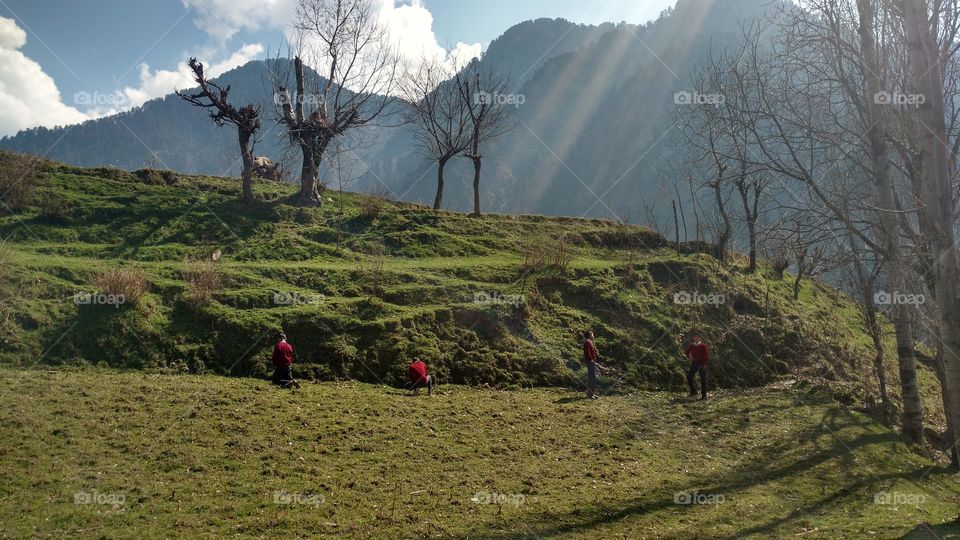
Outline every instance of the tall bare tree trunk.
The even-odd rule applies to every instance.
[[[926,0],[901,0],[911,71],[919,92],[926,99],[914,110],[920,123],[920,159],[922,166],[922,185],[923,205],[920,218],[928,222],[928,240],[933,260],[930,270],[936,291],[936,299],[940,312],[940,337],[943,353],[943,377],[949,393],[949,408],[946,412],[954,429],[949,442],[955,468],[960,468],[960,458],[957,447],[960,428],[960,283],[960,268],[955,243],[953,205],[954,195],[952,191],[944,113],[943,73],[936,41],[929,24]]]
[[[885,412],[887,411],[890,404],[889,395],[886,382],[886,374],[883,361],[885,352],[882,337],[883,337],[882,328],[878,320],[873,295],[874,293],[873,288],[868,286],[864,288],[864,314],[866,321],[867,328],[873,343],[875,352],[874,361],[875,376],[877,377],[881,402]]]
[[[851,238],[851,246],[853,255],[852,261],[861,295],[860,303],[861,313],[864,319],[865,325],[873,343],[875,353],[874,360],[874,368],[878,383],[881,402],[885,415],[891,410],[889,394],[887,387],[886,374],[883,361],[885,353],[883,342],[883,329],[878,317],[873,281],[861,257],[860,248],[861,243],[859,239]]]
[[[938,347],[934,361],[935,368],[938,378],[941,382],[941,397],[945,407],[949,406],[950,400],[950,395],[946,384],[942,382],[946,380],[944,369],[943,352],[942,347]],[[949,442],[955,440],[953,436],[955,429],[952,424],[950,416],[947,414],[947,428],[945,440]],[[955,461],[956,458],[956,447],[953,450],[948,452]]]
[[[895,305],[894,323],[897,347],[899,374],[903,407],[901,423],[903,434],[915,442],[922,442],[923,437],[922,414],[922,408],[916,369],[916,362],[912,329],[907,306]]]
[[[793,300],[798,302],[799,298],[799,293],[800,289],[801,281],[804,276],[804,269],[803,265],[798,265],[798,270],[794,280],[793,287]]]
[[[757,240],[756,223],[759,216],[758,211],[758,207],[760,196],[759,188],[754,183],[754,188],[752,206],[749,196],[750,185],[742,173],[736,184],[741,197],[745,220],[748,229],[749,259],[747,273],[755,273],[757,269]]]
[[[319,180],[319,169],[324,152],[331,139],[322,137],[317,143],[300,144],[303,160],[301,170],[301,188],[298,197],[298,203],[307,206],[320,206],[323,202],[323,188]]]
[[[675,234],[675,242],[677,255],[680,256],[682,251],[681,249],[679,227],[678,214],[677,209],[677,205],[676,200],[672,200],[672,204],[674,220]]]
[[[474,207],[473,216],[481,216],[480,201],[480,184],[481,162],[480,156],[475,154],[471,158],[474,168],[473,190],[474,196]]]
[[[718,236],[717,243],[717,251],[718,259],[722,264],[726,264],[727,256],[727,247],[730,240],[732,228],[730,218],[726,210],[723,200],[720,182],[719,180],[713,184],[714,193],[717,205],[723,223],[723,227]]]
[[[889,169],[890,165],[887,144],[887,123],[882,104],[877,104],[874,97],[882,91],[880,76],[880,65],[874,38],[875,15],[872,0],[856,0],[860,22],[859,31],[861,51],[865,65],[866,94],[863,101],[867,112],[867,137],[869,142],[871,166],[879,196],[880,207],[879,211],[884,240],[884,250],[889,263],[891,281],[895,293],[907,283],[904,270],[899,231],[900,225],[896,207],[894,191]],[[917,378],[913,335],[908,306],[896,303],[893,307],[901,391],[903,404],[902,427],[903,434],[915,442],[921,442],[923,437],[921,400]]]
[[[481,157],[479,153],[479,146],[481,131],[480,123],[475,121],[473,125],[473,136],[471,142],[471,152],[469,157],[473,163],[474,169],[473,189],[474,195],[474,210],[473,215],[477,216],[481,216],[480,205],[480,196],[479,192],[481,165]]]
[[[433,210],[439,210],[441,206],[444,187],[444,169],[446,164],[450,158],[449,156],[439,158],[438,160],[437,189],[433,206]]]
[[[299,204],[310,206],[315,206],[320,204],[320,195],[317,186],[317,181],[319,168],[313,148],[307,144],[301,144],[302,162],[300,180],[301,185],[298,197]]]
[[[242,167],[242,185],[243,201],[245,205],[249,205],[253,203],[252,183],[252,178],[254,163],[253,151],[251,142],[252,134],[241,129],[238,129],[239,144],[241,149]]]

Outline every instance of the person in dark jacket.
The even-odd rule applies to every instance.
[[[701,386],[701,399],[707,399],[707,368],[710,358],[709,350],[706,344],[702,342],[701,337],[699,333],[694,333],[691,342],[687,347],[685,351],[685,355],[690,362],[690,366],[687,374],[687,378],[691,397],[695,397],[697,394],[695,382],[695,376],[699,374]]]

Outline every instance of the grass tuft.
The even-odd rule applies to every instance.
[[[95,273],[91,280],[91,285],[100,293],[123,299],[120,303],[136,306],[149,289],[149,282],[141,267],[113,267]]]

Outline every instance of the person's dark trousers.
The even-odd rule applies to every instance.
[[[706,398],[707,392],[707,366],[691,362],[687,377],[691,396],[695,396],[697,394],[696,387],[694,380],[696,375],[699,373],[701,388],[701,396]]]
[[[595,391],[597,384],[597,368],[595,362],[586,362],[588,379],[588,394],[593,395]]]
[[[410,383],[411,391],[415,391],[421,387],[426,386],[428,390],[428,395],[432,395],[433,380],[431,375],[427,375],[425,383],[421,381],[416,383]]]
[[[272,379],[273,383],[283,386],[289,384],[293,380],[292,373],[292,367],[289,365],[283,365],[279,366],[276,366]]]

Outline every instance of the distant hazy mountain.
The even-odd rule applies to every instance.
[[[670,126],[674,92],[688,88],[688,73],[711,46],[716,50],[739,41],[741,21],[762,17],[771,4],[770,0],[680,0],[675,8],[665,11],[658,20],[641,26],[625,24],[579,25],[560,19],[541,19],[517,24],[491,43],[481,62],[484,67],[510,76],[515,92],[524,96],[523,104],[511,110],[512,131],[483,149],[483,206],[486,211],[575,215],[610,216],[609,210],[639,217],[645,207],[665,199],[654,165],[675,149],[680,137]],[[216,130],[203,112],[170,95],[128,112],[63,128],[35,128],[0,140],[0,146],[86,166],[112,165],[129,169],[152,166],[196,173],[237,176],[239,168],[234,131],[226,127]],[[384,182],[397,197],[413,201],[433,201],[436,172],[430,161],[415,150],[409,127],[376,126],[364,129],[360,137],[345,144],[351,149],[341,155],[356,178],[347,189],[364,191]],[[269,74],[284,68],[274,60],[252,62],[222,75],[217,82],[231,85],[234,102],[258,101],[265,115],[256,153],[285,161],[292,172],[298,171],[299,155],[286,149],[282,128],[276,125]],[[470,208],[472,170],[466,158],[448,164],[445,208],[463,210]]]

